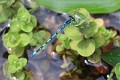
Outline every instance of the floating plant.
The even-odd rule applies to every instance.
[[[93,18],[90,18],[89,12],[86,10],[82,8],[74,10],[73,9],[73,13],[72,11],[70,12],[73,17],[74,15],[75,20],[75,24],[72,24],[65,28],[64,30],[64,34],[60,34],[60,35],[57,36],[60,42],[61,42],[61,46],[59,45],[57,46],[60,46],[56,48],[57,51],[61,51],[65,49],[63,48],[74,50],[78,52],[81,56],[88,57],[92,55],[96,50],[103,46],[107,45],[109,43],[110,39],[114,37],[117,34],[115,33],[117,32],[108,30],[103,26],[104,25],[100,26],[95,22],[93,22],[95,21],[91,19]],[[68,48],[66,48],[65,44],[70,45],[70,47]],[[61,39],[63,38],[63,35],[66,36],[65,39]],[[79,22],[81,21],[84,21],[83,23]],[[64,48],[62,46],[63,44]],[[65,40],[68,39],[67,41]],[[77,23],[76,21],[77,19]],[[78,21],[79,19],[80,21]],[[77,25],[78,24],[80,25]],[[58,49],[59,48],[61,49]]]

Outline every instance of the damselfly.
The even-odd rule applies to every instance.
[[[32,58],[36,53],[37,55],[38,51],[42,50],[47,44],[48,43],[60,32],[67,26],[72,22],[75,21],[74,18],[70,17],[70,19],[64,22],[64,24],[60,27],[62,28],[58,29],[56,33],[51,36],[52,37],[45,42],[47,43],[45,43],[38,49],[32,54]]]

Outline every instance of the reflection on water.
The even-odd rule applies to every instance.
[[[62,68],[60,67],[64,62],[65,61],[61,60],[59,55],[54,52],[51,51],[51,46],[48,45],[47,49],[44,50],[39,54],[33,57],[30,57],[33,52],[32,50],[27,50],[28,58],[28,62],[27,66],[26,66],[31,73],[34,78],[32,79],[37,80],[60,80],[59,74],[62,72],[67,71],[67,69],[66,68]],[[50,30],[51,34],[54,34],[60,25],[62,25],[65,19],[66,18],[64,18],[61,16],[60,16],[56,18],[55,15],[57,16],[59,16],[54,13],[52,12],[51,11],[52,15],[48,16],[46,15],[50,13],[49,10],[47,14],[44,14],[44,16],[42,16],[43,18],[40,18],[38,15],[37,17],[41,19],[41,20],[37,19],[40,21],[42,20],[43,19],[45,20],[43,24],[42,25],[46,26],[46,28]],[[2,35],[0,37],[0,80],[5,80],[3,79],[2,70],[2,66],[5,61],[6,61],[7,57],[5,58],[3,58],[3,55],[6,55],[4,56],[9,55],[4,53],[8,53],[7,52],[3,44],[2,39]],[[66,60],[69,64],[70,63],[68,67],[70,69],[72,69],[76,67],[70,62],[69,58],[66,58]],[[0,31],[2,33],[1,31],[3,31],[6,27],[7,23],[6,25],[0,25]],[[52,18],[52,20],[51,20],[48,18]],[[60,20],[57,19],[62,19]],[[57,22],[54,22],[55,21]],[[54,44],[54,41],[53,42]]]
[[[59,74],[62,72],[66,71],[68,69],[64,69],[60,67],[64,62],[59,57],[59,55],[58,55],[53,52],[50,52],[48,55],[48,50],[44,50],[43,52],[38,55],[35,56],[31,58],[30,55],[30,53],[31,55],[33,51],[29,50],[27,51],[28,53],[28,58],[29,56],[27,67],[29,71],[30,69],[30,73],[31,71],[33,78],[34,76],[34,80],[60,80]],[[3,54],[5,54],[6,50],[4,46],[3,45],[2,38],[0,38],[0,80],[4,80],[3,78],[2,71],[2,67],[3,63],[7,60],[4,58],[3,59]],[[69,66],[69,69],[73,69],[74,67],[75,66],[71,63]],[[70,62],[68,58],[67,59],[68,64]]]
[[[66,68],[64,69],[60,67],[64,62],[64,61],[60,59],[59,55],[58,55],[53,52],[48,53],[47,49],[46,51],[45,49],[44,52],[43,50],[41,54],[40,52],[40,54],[33,57],[28,56],[29,59],[27,67],[30,71],[31,73],[32,71],[32,76],[33,74],[35,80],[60,80],[59,74],[62,72],[68,71],[67,70]],[[71,64],[68,66],[70,70],[71,69],[75,68],[75,66],[71,63],[69,59],[67,57],[67,62]],[[28,51],[28,54],[32,54],[33,51]]]
[[[2,71],[2,67],[3,63],[7,60],[4,58],[3,59],[3,55],[6,51],[5,46],[4,48],[3,43],[1,39],[3,38],[0,38],[0,80],[4,80],[3,77]]]

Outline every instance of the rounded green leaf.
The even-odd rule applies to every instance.
[[[35,16],[31,15],[31,22],[33,25],[33,27],[36,27],[37,25],[37,20]]]
[[[88,11],[84,8],[80,8],[76,9],[78,12],[82,14],[90,21],[91,17]]]
[[[84,40],[80,42],[79,42],[78,46],[77,51],[81,56],[87,57],[93,54],[95,50],[95,43],[93,39],[88,39]]]
[[[10,23],[10,27],[11,31],[16,32],[20,31],[21,30],[20,27],[19,23],[16,18],[13,18]]]
[[[0,14],[0,23],[7,21],[13,14],[14,12],[12,8],[8,7],[9,8],[3,8],[1,13]],[[2,6],[3,6],[3,5],[2,4]],[[5,6],[4,5],[4,7],[5,7]],[[8,13],[9,13],[9,14],[8,15]]]
[[[62,43],[66,49],[69,49],[70,47],[70,39],[68,38],[66,38]]]
[[[19,71],[15,73],[16,78],[20,80],[25,80],[25,73],[21,71]]]
[[[95,22],[91,22],[88,27],[80,28],[81,33],[87,38],[93,37],[97,32],[99,27],[98,26]]]
[[[36,40],[33,38],[31,39],[29,44],[32,46],[36,46],[37,44],[37,40]]]
[[[95,47],[98,48],[104,45],[105,43],[105,37],[100,33],[96,33],[94,37],[93,38],[95,42]]]
[[[89,23],[91,18],[89,13],[86,9],[82,8],[78,8],[76,9],[71,11],[70,14],[75,18],[75,22],[74,25],[78,27],[82,26],[80,25],[84,23],[84,24],[88,24]]]
[[[74,40],[78,40],[82,39],[82,37],[81,33],[80,33],[78,28],[77,27],[69,26],[71,27],[66,27],[64,30],[66,36],[71,39]]]
[[[31,32],[33,30],[33,26],[32,23],[27,23],[24,25],[19,27],[25,32]]]
[[[33,32],[29,32],[28,35],[30,39],[33,37]]]
[[[70,39],[64,34],[58,34],[57,38],[58,36],[58,38],[65,48],[69,49],[70,47]]]
[[[15,1],[16,0],[7,0],[5,4],[6,7],[8,7],[12,5]]]
[[[46,33],[46,31],[44,30],[40,30],[37,34],[37,39],[38,37],[45,38],[47,36]]]
[[[42,45],[44,42],[47,42],[45,41],[41,38],[37,40],[38,43]]]
[[[19,61],[20,62],[22,63],[22,67],[24,67],[27,63],[27,59],[25,58],[20,58]]]
[[[72,40],[70,43],[70,45],[71,49],[76,50],[77,50],[78,46],[78,43],[81,41],[77,40],[79,41]]]
[[[58,38],[60,42],[64,42],[64,39],[65,41],[68,37],[64,34],[61,34],[61,33],[57,35],[57,39]]]
[[[15,73],[17,70],[15,66],[13,65],[9,65],[8,68],[8,72],[11,73]]]
[[[62,45],[57,45],[56,47],[56,51],[59,52],[63,51],[64,50],[64,46]]]
[[[28,35],[24,33],[20,34],[21,39],[20,37],[20,42],[19,46],[23,47],[29,44],[30,40],[30,39]]]
[[[17,18],[19,21],[20,22],[28,22],[26,23],[30,22],[30,20],[31,16],[26,8],[22,7],[20,9],[19,7],[17,14]]]
[[[88,61],[92,63],[96,63],[100,61],[101,59],[100,54],[101,56],[101,50],[99,49],[97,49],[91,56],[87,57]]]
[[[14,64],[18,61],[18,57],[15,55],[10,55],[9,54],[8,59],[9,64]]]
[[[70,14],[73,15],[74,19],[75,18],[74,26],[79,27],[84,23],[88,23],[88,22],[83,14],[80,13],[75,10],[73,11],[71,11]]]
[[[12,54],[16,55],[18,57],[22,56],[24,52],[24,49],[26,48],[22,47],[17,47],[19,46],[12,48]]]
[[[117,79],[120,79],[120,63],[117,63],[115,67],[115,72]]]
[[[16,47],[20,42],[20,35],[18,33],[14,32],[10,32],[6,33],[3,37],[3,41],[6,46],[11,47]]]
[[[15,65],[17,71],[23,68],[22,63],[23,62],[17,61],[17,63]]]

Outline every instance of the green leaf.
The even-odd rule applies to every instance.
[[[105,39],[104,35],[103,35],[100,33],[96,33],[94,37],[93,38],[95,42],[95,47],[98,48],[104,45],[105,43]]]
[[[23,68],[22,64],[23,63],[18,60],[16,64],[15,65],[17,71]]]
[[[24,67],[27,63],[27,59],[25,58],[20,58],[19,61],[20,62],[22,63],[22,67]]]
[[[64,46],[62,45],[57,45],[56,47],[56,51],[59,52],[63,51],[64,50]]]
[[[30,39],[33,37],[33,32],[29,32],[28,35]]]
[[[77,9],[70,11],[70,15],[74,17],[75,20],[74,25],[74,26],[79,27],[84,23],[84,24],[88,24],[89,23],[91,18],[89,13],[86,9],[82,8],[77,8]]]
[[[1,11],[0,18],[0,23],[5,22],[8,18],[8,16],[7,16],[2,12]]]
[[[16,0],[7,0],[6,6],[8,6],[8,7],[12,5],[15,1]]]
[[[3,0],[5,1],[1,0],[0,3],[2,3],[3,4],[5,8],[9,7],[16,1],[14,0]]]
[[[88,27],[80,28],[80,32],[87,38],[93,37],[97,32],[99,27],[98,26],[95,22],[91,22]]]
[[[84,40],[80,42],[79,42],[78,46],[77,51],[81,56],[87,57],[93,54],[95,50],[95,43],[93,39],[88,39]]]
[[[110,38],[114,38],[116,36],[117,32],[112,30],[108,31],[110,32],[111,36]]]
[[[6,33],[3,37],[3,41],[6,46],[11,47],[16,47],[20,42],[20,35],[18,33],[14,32],[10,32]]]
[[[0,0],[0,4],[5,3],[8,1],[6,0]]]
[[[36,41],[33,37],[31,40],[30,38],[30,45],[32,46],[36,46],[37,44],[37,39]]]
[[[76,18],[78,16],[82,19],[80,20],[84,20],[88,21],[86,20],[90,21],[91,17],[89,12],[84,8],[76,8],[75,10],[71,11],[70,10],[70,14]],[[77,16],[76,17],[76,15],[77,15]]]
[[[0,5],[0,15],[2,13],[2,9],[3,9],[2,5]]]
[[[79,41],[72,40],[70,43],[70,45],[71,49],[76,50],[77,50],[78,46],[78,43],[81,41],[77,40]]]
[[[57,35],[57,39],[58,38],[60,42],[62,42],[68,38],[65,34],[60,33]]]
[[[115,69],[115,73],[118,80],[120,80],[120,62],[116,64]]]
[[[113,66],[114,66],[118,63],[120,62],[120,48],[115,48],[117,49],[114,49],[108,52],[101,55],[101,58],[108,63]]]
[[[8,72],[11,73],[15,73],[17,70],[15,66],[13,65],[9,65],[8,68]]]
[[[22,56],[24,52],[24,49],[26,48],[22,47],[17,47],[19,46],[12,48],[12,54],[16,55],[18,57]]]
[[[83,8],[87,9],[90,13],[108,13],[118,10],[120,7],[120,0],[48,0],[50,1],[46,0],[34,0],[41,6],[45,6],[45,7],[54,11],[55,11],[63,13],[64,12],[68,13],[68,12],[77,8]]]
[[[21,26],[17,20],[16,18],[13,18],[10,23],[10,27],[11,31],[16,32],[20,31],[21,30],[20,26]]]
[[[58,38],[65,48],[69,49],[70,47],[70,39],[64,34],[58,34],[57,38],[58,36]]]
[[[10,18],[13,14],[13,9],[9,7],[1,10],[3,11],[0,13],[0,23],[4,22]],[[8,15],[8,13],[9,13],[9,14]]]
[[[37,37],[41,38],[45,38],[46,35],[47,37],[46,32],[45,30],[41,30],[37,33],[36,34],[36,38],[39,38]]]
[[[70,48],[70,40],[71,39],[67,38],[62,42],[65,48],[68,49]]]
[[[25,80],[25,73],[21,71],[19,71],[15,73],[16,78],[20,80]]]
[[[66,27],[64,30],[66,36],[71,39],[74,40],[80,40],[81,39],[82,41],[82,37],[81,33],[80,33],[78,28],[73,26],[69,26],[71,27]]]
[[[35,16],[31,15],[31,22],[33,25],[33,27],[36,27],[37,25],[37,20]]]
[[[25,32],[31,32],[33,30],[33,26],[32,23],[26,23],[25,25],[21,26],[21,29]]]
[[[18,61],[18,57],[15,55],[10,55],[9,54],[8,59],[9,64],[14,64]]]
[[[30,20],[31,16],[26,8],[22,7],[20,9],[19,7],[17,14],[17,18],[19,21],[19,22],[23,21],[21,22],[26,22],[26,23],[30,22]]]
[[[30,40],[29,36],[27,34],[24,33],[20,34],[21,39],[20,37],[20,42],[19,46],[22,47],[23,47],[29,44]]]
[[[114,45],[115,46],[120,47],[120,36],[118,34],[114,39],[113,41]]]
[[[96,63],[100,61],[101,60],[100,56],[101,54],[101,50],[100,49],[96,49],[96,50],[91,56],[87,57],[88,61],[92,63]]]
[[[37,37],[38,40],[36,41],[41,45],[45,42],[42,38],[38,39]]]

